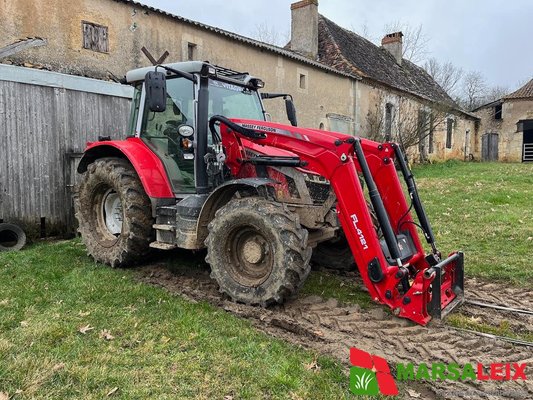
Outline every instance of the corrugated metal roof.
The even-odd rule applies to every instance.
[[[42,86],[60,88],[90,93],[106,95],[131,99],[133,94],[133,89],[131,86],[94,79],[48,71],[3,64],[0,64],[0,81],[7,81]]]
[[[294,52],[274,45],[269,44],[253,39],[228,31],[180,16],[176,15],[160,9],[140,3],[140,2],[132,0],[113,0],[119,2],[134,5],[167,16],[171,18],[199,28],[219,34],[234,40],[254,46],[301,62],[339,75],[359,79],[361,78],[355,73],[348,73],[337,70],[319,62],[309,59]]]

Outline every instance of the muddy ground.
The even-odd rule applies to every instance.
[[[144,282],[162,287],[191,301],[206,301],[239,317],[248,319],[255,327],[268,334],[336,358],[348,365],[349,348],[354,346],[387,359],[392,366],[398,363],[430,364],[436,362],[466,364],[489,363],[528,363],[528,381],[442,381],[402,385],[400,398],[444,399],[533,399],[533,348],[515,345],[507,342],[453,329],[444,321],[434,321],[427,327],[416,326],[409,321],[395,317],[382,306],[374,305],[364,310],[357,305],[344,305],[333,299],[324,299],[318,296],[300,296],[282,305],[264,309],[234,303],[219,293],[216,283],[210,279],[208,267],[204,265],[190,268],[171,268],[164,263],[157,262],[137,269],[138,278]],[[474,279],[467,279],[465,286],[467,298],[519,308],[533,310],[533,291],[499,285]],[[460,311],[469,317],[497,326],[503,320],[510,324],[514,332],[531,333],[533,329],[533,317],[464,305]],[[360,285],[355,275],[341,278]]]

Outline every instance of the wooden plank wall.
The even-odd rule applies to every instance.
[[[87,141],[95,141],[99,135],[109,135],[113,138],[121,138],[125,136],[128,122],[130,101],[128,98],[49,86],[0,80],[0,221],[21,223],[31,236],[40,235],[43,227],[48,235],[68,235],[73,233],[72,185],[75,178],[72,173]]]

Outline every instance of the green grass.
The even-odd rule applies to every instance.
[[[439,248],[444,252],[462,250],[465,254],[465,272],[467,276],[475,276],[533,288],[533,266],[531,259],[533,252],[533,164],[478,163],[447,162],[438,164],[416,167],[414,171],[423,201],[433,227]]]
[[[444,254],[457,250],[465,251],[465,273],[467,277],[476,277],[522,287],[533,287],[533,265],[531,261],[533,254],[533,164],[471,163],[449,161],[444,163],[416,166],[413,172],[417,181],[421,197],[436,236],[437,244]],[[303,289],[304,293],[335,298],[344,303],[358,304],[364,308],[371,304],[368,294],[335,275],[322,272],[311,275]],[[497,326],[488,324],[466,316],[458,310],[446,318],[451,326],[520,339],[533,342],[532,332],[514,332],[506,321]]]
[[[324,298],[334,298],[345,304],[359,304],[364,310],[373,303],[368,293],[362,289],[358,283],[352,282],[348,279],[342,279],[331,273],[320,271],[313,271],[309,276],[300,292],[301,295],[318,295]]]
[[[323,399],[349,397],[347,368],[330,359],[271,338],[257,331],[247,322],[204,303],[192,304],[161,289],[137,282],[131,271],[115,270],[93,263],[85,254],[83,247],[77,240],[36,245],[19,253],[0,253],[0,390],[16,398],[63,399],[88,399],[105,397],[131,399],[157,398],[188,399],[306,398]],[[466,274],[523,286],[532,286],[533,222],[533,164],[486,164],[449,162],[414,168],[422,198],[436,234],[439,246],[443,251],[464,250]],[[329,273],[312,273],[303,290],[303,294],[315,294],[369,307],[370,300],[364,291]],[[449,316],[451,325],[509,336],[525,337],[511,332],[506,324],[496,327],[476,322],[460,314]],[[318,370],[306,368],[315,361],[321,366]],[[112,336],[111,341],[101,337],[104,329]],[[88,326],[93,328],[83,335],[78,329]]]
[[[533,332],[517,332],[513,331],[508,321],[503,321],[498,325],[491,325],[477,320],[476,318],[469,317],[459,312],[448,316],[447,320],[450,325],[458,328],[474,330],[474,331],[512,338],[528,341],[533,343]]]
[[[421,198],[433,228],[439,248],[445,255],[459,249],[465,253],[465,273],[467,277],[479,277],[526,287],[533,287],[533,265],[531,261],[533,254],[533,164],[471,163],[449,161],[444,163],[416,166],[413,171],[417,181]],[[333,274],[320,272],[310,275],[303,289],[303,293],[335,298],[346,303],[356,303],[366,308],[371,302],[366,292]]]
[[[110,398],[135,399],[193,399],[256,399],[349,398],[347,368],[327,358],[269,337],[255,330],[250,323],[204,303],[192,304],[161,289],[137,282],[132,272],[104,267],[90,261],[78,240],[36,245],[20,253],[0,253],[0,391],[21,399],[89,399],[104,398],[111,392]],[[79,329],[88,325],[93,328],[83,335]],[[319,370],[306,368],[315,361],[320,366]],[[102,337],[104,329],[113,337],[108,340]]]

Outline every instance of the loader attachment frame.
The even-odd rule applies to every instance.
[[[418,196],[415,183],[398,146],[394,143],[381,143],[340,133],[294,127],[268,122],[237,119],[230,120],[221,116],[214,116],[210,122],[211,131],[215,126],[215,122],[219,122],[222,142],[226,156],[226,164],[233,176],[239,176],[242,167],[252,161],[245,149],[253,143],[285,150],[296,155],[291,161],[294,165],[322,176],[328,180],[337,198],[337,214],[362,278],[373,300],[389,306],[395,314],[425,326],[434,317],[442,317],[463,301],[463,253],[455,253],[445,260],[441,260],[428,220]],[[395,166],[397,158],[409,192],[409,201],[413,203],[419,222],[413,221]],[[364,179],[372,206],[379,222],[382,239],[375,228],[360,179],[361,174]],[[421,227],[433,251],[429,254],[425,253],[418,235],[417,226]],[[274,165],[285,160],[269,157],[265,162]]]

